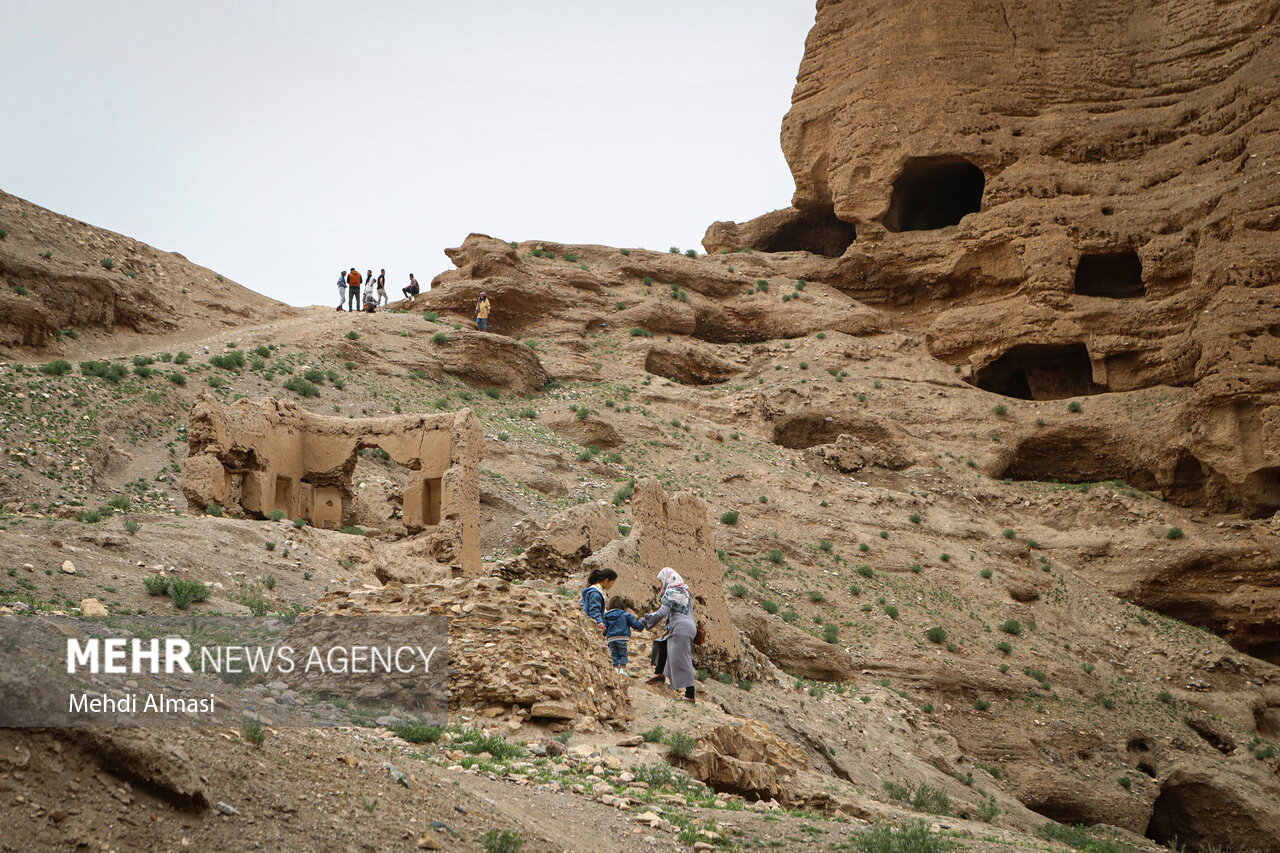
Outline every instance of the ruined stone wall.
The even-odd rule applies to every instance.
[[[704,242],[709,251],[749,246],[769,252],[804,250],[826,256],[817,277],[868,303],[894,306],[895,326],[924,333],[931,352],[975,384],[1014,347],[1080,348],[1084,374],[1055,389],[1036,360],[993,392],[1037,398],[1037,374],[1048,396],[1126,391],[1161,385],[1194,387],[1195,402],[1178,431],[1209,478],[1229,483],[1215,506],[1263,516],[1280,508],[1280,439],[1274,413],[1280,406],[1280,193],[1280,47],[1274,36],[1280,8],[1273,0],[1151,0],[1147,2],[1027,0],[820,0],[782,133],[782,146],[795,178],[794,207],[745,223],[715,223]],[[832,242],[833,222],[849,226],[844,247]]]
[[[732,624],[724,594],[723,571],[717,555],[706,506],[697,495],[686,491],[668,496],[656,480],[647,479],[637,483],[631,503],[634,525],[628,537],[614,541],[584,561],[584,570],[600,567],[613,568],[620,577],[609,593],[632,599],[642,614],[658,607],[657,571],[666,566],[673,567],[685,578],[695,598],[695,614],[707,629],[708,643],[697,653],[711,663],[726,664],[743,661],[744,649]]]
[[[183,468],[183,491],[193,511],[202,511],[210,504],[222,505],[232,514],[263,519],[277,509],[290,518],[306,518],[316,527],[339,528],[352,524],[352,476],[358,450],[377,447],[409,472],[402,500],[402,524],[411,535],[425,533],[439,546],[428,549],[437,561],[459,566],[468,574],[479,574],[478,470],[484,434],[470,410],[441,414],[421,414],[355,419],[315,415],[288,401],[268,399],[223,404],[207,393],[196,401],[190,413],[189,454]]]

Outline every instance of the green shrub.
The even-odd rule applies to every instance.
[[[318,384],[324,382],[326,378],[326,375],[324,371],[316,368],[312,368],[305,371],[302,375],[303,379],[309,382]]]
[[[1002,653],[1008,655],[1013,651],[1013,645],[1006,641],[1002,641],[996,644],[995,648]]]
[[[649,338],[653,337],[653,333],[646,329],[638,327],[634,327],[630,329],[630,335],[634,337],[642,337]]]
[[[268,574],[263,581],[263,585],[270,590],[274,590],[277,584],[277,578],[272,574]],[[270,541],[267,545],[269,550],[273,550],[275,543]]]
[[[401,738],[411,743],[428,743],[433,744],[439,741],[445,730],[442,726],[413,724],[397,724],[389,727],[391,731]]]
[[[1078,413],[1082,411],[1083,407],[1082,403],[1078,401],[1073,401],[1069,403],[1067,408],[1069,412],[1074,413]]]
[[[143,579],[144,586],[148,594],[154,596],[162,596],[168,593],[170,585],[170,578],[163,575],[152,575]]]
[[[749,591],[747,587],[739,582],[730,586],[730,593],[734,596],[740,598],[745,597]]]
[[[101,258],[99,262],[102,268],[107,270],[111,270],[115,268],[115,263],[112,258],[106,257],[108,258]]]
[[[761,601],[761,606],[766,612],[776,615],[779,611],[779,605],[774,601],[766,599],[766,600]]]
[[[991,706],[991,701],[984,699],[979,699],[974,702],[975,711],[987,711]]]
[[[947,632],[941,627],[932,627],[925,632],[925,637],[931,642],[938,644],[944,643],[947,639]]]
[[[1007,406],[1003,404],[998,404],[992,408],[993,413],[998,416],[1002,416],[1007,414],[1008,410]]]
[[[127,533],[134,535],[139,531],[141,526],[138,522],[132,521],[125,521],[123,526]]]
[[[298,517],[300,518],[294,518],[292,521],[294,528],[299,529],[306,527],[308,523],[306,519]]]
[[[667,736],[665,741],[670,750],[670,754],[678,758],[683,759],[688,757],[696,747],[698,742],[696,738],[683,732],[672,732]]]
[[[887,605],[883,607],[883,612],[892,619],[895,620],[899,619],[900,615],[899,609],[893,605]]]
[[[297,394],[302,397],[316,397],[320,396],[320,390],[315,384],[301,377],[296,376],[292,376],[284,382],[282,387]]]
[[[619,505],[630,499],[634,492],[635,481],[633,480],[628,482],[616,490],[612,498],[613,505]]]
[[[1175,540],[1183,538],[1184,534],[1183,530],[1178,527],[1170,527],[1165,534],[1166,538],[1171,540]]]
[[[351,330],[346,333],[346,339],[353,341],[358,340],[360,336],[358,332],[354,330]]]
[[[923,521],[922,516],[918,513],[912,513],[909,517],[909,521],[914,524],[919,524]]]
[[[208,504],[205,509],[205,514],[216,517],[223,517],[225,510],[221,505],[215,504]]]
[[[268,514],[269,518],[274,521],[281,521],[286,517],[286,513],[282,510],[278,509],[273,509]]]
[[[647,743],[660,743],[664,740],[666,732],[662,726],[658,726],[653,729],[641,733],[642,740]]]
[[[186,384],[187,380],[185,374],[177,372],[172,372],[168,374],[168,378],[171,383],[178,386],[182,386]]]
[[[121,364],[104,361],[86,361],[79,364],[82,375],[92,377],[100,378],[111,384],[117,384],[128,375],[128,370]]]
[[[179,609],[186,609],[190,604],[207,600],[211,594],[211,589],[201,582],[191,579],[173,578],[169,585],[168,592],[175,606]]]
[[[246,720],[242,725],[241,732],[243,739],[259,748],[265,741],[265,733],[261,724],[256,720]]]
[[[741,514],[735,510],[731,510],[724,513],[720,516],[720,523],[731,526],[736,525]]]
[[[430,339],[431,343],[437,346],[444,345],[448,340],[447,334],[443,332],[435,332]]]
[[[869,565],[861,564],[855,568],[856,573],[862,577],[867,578],[872,578],[875,573],[873,569]]]
[[[978,818],[983,822],[992,823],[1001,812],[994,798],[987,797],[980,800],[977,805]]]
[[[985,568],[980,571],[980,576],[985,579],[988,579],[992,578],[993,574],[992,570],[989,568]]]
[[[506,830],[490,829],[481,838],[485,853],[520,853],[523,848],[523,840],[519,833],[513,830]]]
[[[243,352],[237,350],[233,352],[211,356],[208,362],[215,367],[226,370],[237,370],[241,369],[245,366],[246,360]]]
[[[765,555],[765,559],[769,562],[775,564],[782,564],[785,560],[784,552],[780,549],[769,549]]]
[[[807,596],[812,603],[821,603],[825,601],[825,594],[819,590],[812,590],[808,592]]]
[[[173,363],[179,365],[187,363],[190,359],[191,355],[184,351],[180,351],[173,357]]]
[[[834,623],[827,623],[824,627],[823,638],[827,643],[834,644],[838,643],[838,626]]]
[[[56,376],[66,375],[72,371],[72,366],[67,360],[56,360],[39,365],[39,369],[42,374]]]
[[[1016,619],[1011,618],[1003,622],[999,627],[1000,630],[1008,634],[1016,636],[1020,636],[1023,631],[1022,623]]]

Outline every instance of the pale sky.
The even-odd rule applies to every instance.
[[[413,271],[423,283],[452,265],[442,252],[475,230],[502,238],[627,246],[696,248],[707,225],[718,219],[747,219],[788,204],[794,187],[779,146],[779,132],[815,9],[815,0],[494,0],[490,2],[273,0],[0,0],[0,189],[64,214],[187,256],[265,294],[299,305],[331,302],[339,268],[386,268],[396,292]]]

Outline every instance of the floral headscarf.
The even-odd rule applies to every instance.
[[[661,603],[667,606],[672,613],[687,614],[691,612],[691,596],[689,588],[677,571],[669,567],[664,567],[657,576],[664,586],[661,595]]]

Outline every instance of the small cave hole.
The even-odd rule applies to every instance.
[[[1221,845],[1238,843],[1239,839],[1230,838],[1240,821],[1224,820],[1224,815],[1232,812],[1234,803],[1215,787],[1206,784],[1190,783],[1163,787],[1153,804],[1151,816],[1144,834],[1151,841],[1168,846],[1177,843],[1177,849],[1195,853],[1204,853]]]
[[[1135,769],[1153,779],[1157,777],[1157,775],[1154,769],[1150,764],[1144,762],[1136,765]]]
[[[765,238],[757,248],[765,252],[803,251],[828,257],[840,257],[856,238],[856,230],[854,226],[837,218],[832,207],[822,210],[806,211],[782,225],[772,234]]]
[[[1118,251],[1114,252],[1082,254],[1077,264],[1074,282],[1074,293],[1081,295],[1114,298],[1133,298],[1143,296],[1146,292],[1142,277],[1142,262],[1135,251]]]
[[[1205,504],[1205,488],[1207,473],[1203,464],[1195,456],[1185,455],[1180,458],[1174,468],[1171,481],[1164,491],[1165,500],[1181,506],[1199,506]]]
[[[957,225],[966,214],[980,212],[986,177],[981,169],[963,157],[949,155],[909,159],[893,183],[889,207],[883,223],[888,230],[894,232],[937,229]]]
[[[1246,477],[1243,492],[1247,503],[1245,516],[1252,519],[1265,519],[1270,518],[1280,511],[1280,466],[1256,470]]]
[[[1058,399],[1095,394],[1105,391],[1106,387],[1094,382],[1091,362],[1086,346],[1082,343],[1064,345],[1022,345],[1013,347],[977,373],[974,383],[982,389],[1013,398],[1032,400]]]

